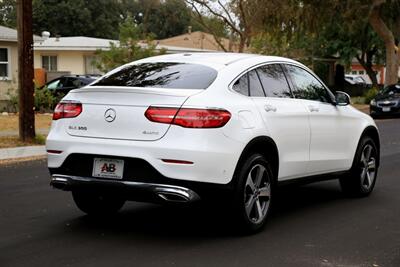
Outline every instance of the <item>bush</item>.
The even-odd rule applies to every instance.
[[[34,105],[35,111],[40,112],[52,112],[59,101],[61,100],[62,96],[56,96],[49,90],[45,87],[41,88],[35,88],[34,97]],[[9,97],[10,107],[9,112],[14,112],[18,111],[18,107],[19,99],[17,90],[13,89],[10,88],[7,93],[8,99]]]
[[[364,98],[365,96],[364,102],[365,104],[369,104],[371,100],[375,98],[378,93],[379,92],[377,88],[374,87],[370,89],[365,93]]]
[[[17,112],[18,110],[18,95],[17,90],[13,88],[9,88],[7,91],[6,95],[8,96],[10,104],[9,107],[8,112]]]
[[[356,97],[352,97],[351,99],[351,103],[356,104],[364,104],[365,102],[365,97],[358,96]]]
[[[54,96],[52,92],[45,87],[41,88],[42,89],[36,88],[35,91],[34,98],[34,102],[35,110],[41,112],[51,112],[54,110],[55,106],[59,101],[59,97]]]
[[[35,144],[44,145],[45,145],[46,141],[46,136],[44,136],[40,134],[36,134],[34,141]]]

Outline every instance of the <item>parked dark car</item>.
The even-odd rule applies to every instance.
[[[87,85],[91,83],[96,80],[100,76],[84,75],[70,75],[66,76],[63,76],[53,80],[47,82],[43,88],[46,88],[51,91],[57,96],[61,95],[65,95],[70,91]]]
[[[378,93],[378,94],[370,103],[370,114],[374,117],[384,115],[400,115],[400,83],[395,85],[391,85],[386,87]]]

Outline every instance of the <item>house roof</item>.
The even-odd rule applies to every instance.
[[[120,43],[116,40],[96,38],[90,37],[78,36],[76,37],[53,37],[40,41],[42,42],[35,43],[34,48],[35,50],[40,51],[46,50],[47,51],[51,50],[56,51],[64,50],[73,51],[95,51],[99,49],[109,49],[111,43],[119,44]]]
[[[216,50],[202,49],[197,48],[185,47],[174,46],[168,45],[156,44],[156,45],[155,49],[158,50],[165,49],[167,53],[181,53],[200,52],[216,52]],[[149,45],[145,42],[139,42],[138,45],[143,48],[145,48]]]
[[[3,26],[0,25],[0,41],[18,42],[17,30]],[[36,35],[33,35],[34,42],[36,42],[42,40],[42,38]]]
[[[221,47],[217,43],[213,35],[211,34],[199,31],[194,31],[196,32],[187,33],[180,35],[164,39],[158,40],[156,41],[161,45],[171,46],[178,47],[191,48],[204,50],[221,51]],[[220,43],[223,45],[226,50],[230,50],[230,40],[226,38],[219,38]],[[231,46],[232,50],[236,50],[236,44],[232,42]]]
[[[49,38],[40,42],[35,43],[34,48],[37,51],[95,51],[99,49],[106,50],[110,48],[110,43],[119,44],[119,40],[115,40],[96,38],[80,36],[76,37],[55,37]],[[167,50],[167,53],[174,53],[197,52],[210,52],[215,50],[202,49],[196,48],[190,48],[167,45],[157,44],[155,49],[159,50],[163,49]],[[148,46],[145,42],[139,42],[139,45],[144,48]]]

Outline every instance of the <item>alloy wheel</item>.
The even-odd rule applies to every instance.
[[[263,221],[267,214],[270,205],[271,191],[271,184],[269,175],[265,167],[261,164],[257,164],[252,167],[248,174],[244,190],[245,207],[246,213],[248,217],[253,223],[257,224]]]
[[[369,190],[372,186],[374,182],[376,175],[376,160],[374,156],[373,150],[374,150],[373,146],[369,144],[366,144],[361,154],[361,159],[360,163],[361,169],[360,177],[361,185],[365,190]]]

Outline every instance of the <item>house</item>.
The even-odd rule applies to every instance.
[[[347,72],[346,74],[357,75],[361,76],[367,83],[368,84],[372,84],[371,80],[366,72],[364,68],[358,61],[355,57],[351,63],[350,68]],[[373,70],[374,70],[377,76],[378,85],[379,84],[384,84],[385,73],[385,69],[384,65],[378,65],[374,64],[373,66]]]
[[[17,31],[8,27],[0,26],[0,111],[4,106],[5,102],[7,102],[9,98],[8,92],[16,91],[18,84],[18,40]],[[41,41],[41,37],[34,35],[33,38],[34,42]]]
[[[118,41],[114,40],[88,37],[80,36],[75,37],[54,37],[46,38],[39,42],[35,43],[34,48],[34,68],[36,69],[41,68],[46,70],[47,76],[47,81],[62,75],[71,74],[85,75],[92,74],[100,74],[101,72],[94,66],[95,54],[96,50],[106,50],[110,48],[110,44],[113,43],[118,44]]]
[[[164,39],[158,40],[157,41],[158,44],[167,46],[180,47],[187,49],[193,48],[195,49],[217,51],[224,51],[221,47],[217,42],[214,35],[207,33],[199,31],[191,32],[190,27],[188,32],[184,34]],[[219,41],[224,47],[227,51],[237,51],[238,47],[236,43],[232,42],[226,38],[219,38]]]
[[[17,58],[18,60],[17,36],[17,32],[14,30],[6,27],[0,26],[0,101],[6,99],[7,99],[7,92],[9,88],[15,88],[18,80],[17,65],[18,65]]]

